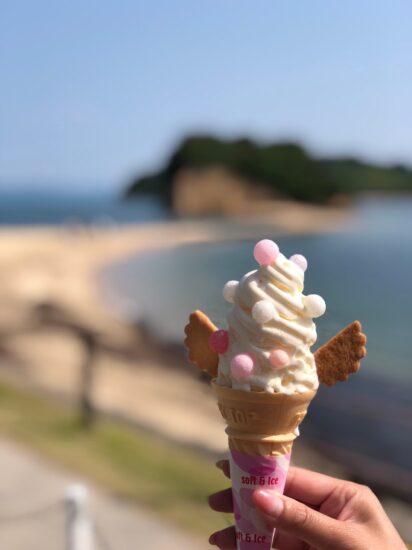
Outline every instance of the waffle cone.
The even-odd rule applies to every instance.
[[[212,386],[217,397],[219,409],[227,425],[226,432],[228,436],[230,449],[253,455],[271,456],[279,456],[288,454],[291,450],[293,442],[297,436],[296,429],[305,417],[308,407],[316,392],[311,391],[289,395],[259,391],[250,391],[238,390],[217,384],[213,379]]]

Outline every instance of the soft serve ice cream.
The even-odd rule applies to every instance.
[[[230,281],[224,286],[223,296],[232,305],[228,318],[227,330],[219,329],[200,309],[191,313],[185,331],[189,359],[212,377],[212,387],[217,399],[220,412],[225,422],[230,451],[230,466],[233,505],[236,528],[237,550],[271,550],[274,533],[256,513],[253,503],[253,493],[257,488],[275,490],[282,495],[284,490],[293,443],[320,382],[329,386],[344,380],[357,371],[366,352],[366,339],[359,321],[355,321],[342,330],[312,354],[311,349],[317,338],[316,329],[313,319],[323,314],[326,308],[324,300],[319,295],[303,295],[304,277],[308,262],[302,255],[295,255],[287,259],[272,240],[262,240],[255,246],[254,255],[259,265],[257,269],[248,273],[239,281]]]
[[[316,329],[313,319],[322,315],[326,308],[324,300],[318,295],[304,295],[304,273],[307,267],[306,259],[300,255],[295,255],[288,259],[280,253],[276,243],[266,239],[257,243],[254,250],[254,256],[260,267],[246,274],[240,281],[229,281],[224,288],[224,298],[233,305],[228,317],[228,331],[219,330],[212,335],[210,343],[212,348],[219,353],[219,362],[217,383],[237,389],[263,391],[288,395],[316,390],[319,384],[314,357],[310,350],[317,337]]]

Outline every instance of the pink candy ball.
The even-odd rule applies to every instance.
[[[252,357],[248,354],[239,354],[234,356],[230,364],[230,368],[232,376],[237,379],[245,379],[249,377],[252,373],[254,369],[254,361]]]
[[[209,347],[215,352],[219,354],[225,353],[227,351],[229,344],[229,336],[226,330],[221,329],[216,331],[212,333],[209,339]]]
[[[274,349],[271,353],[269,358],[270,364],[277,368],[281,368],[285,366],[289,361],[289,356],[284,350],[280,349]]]
[[[301,268],[304,273],[307,269],[308,263],[306,259],[303,255],[297,254],[290,257],[290,261],[291,261],[297,265]]]
[[[260,266],[267,266],[273,263],[277,258],[279,254],[279,248],[275,242],[271,240],[267,239],[263,239],[256,244],[254,248],[254,257]]]

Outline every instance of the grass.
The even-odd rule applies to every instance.
[[[140,430],[130,428],[122,424],[102,419],[92,431],[85,431],[81,426],[77,413],[72,409],[25,390],[0,383],[0,433],[38,450],[48,457],[86,476],[111,492],[142,505],[185,528],[199,534],[206,535],[231,523],[230,516],[213,513],[206,505],[207,495],[228,485],[211,461],[197,454],[173,446]],[[412,544],[407,547],[412,550]]]
[[[100,420],[92,431],[85,431],[81,426],[76,412],[72,409],[25,390],[0,384],[0,433],[38,450],[50,458],[88,477],[110,491],[147,507],[182,526],[203,535],[227,526],[230,522],[229,517],[213,513],[207,506],[206,500],[208,494],[228,485],[211,460],[192,452],[176,447],[146,433],[109,420]]]

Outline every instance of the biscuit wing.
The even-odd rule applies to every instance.
[[[315,352],[315,359],[318,376],[320,382],[329,386],[333,385],[338,381],[346,381],[349,375],[358,371],[360,367],[360,361],[366,354],[366,336],[362,332],[362,327],[360,321],[355,321],[341,331]]]
[[[218,362],[219,356],[209,346],[209,337],[218,329],[202,311],[197,310],[190,315],[189,322],[185,328],[186,337],[184,343],[188,350],[188,354],[189,360],[197,365],[199,369],[203,370],[213,377],[217,376]]]

